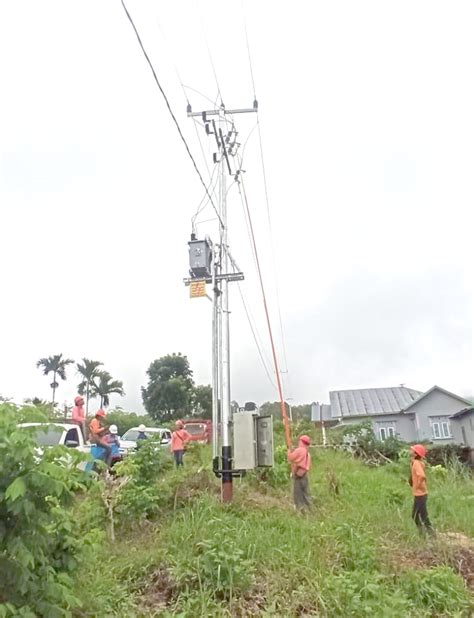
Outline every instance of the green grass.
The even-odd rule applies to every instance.
[[[290,498],[290,482],[278,488],[262,487],[253,476],[235,484],[235,499],[231,505],[220,504],[218,482],[200,469],[206,460],[201,451],[189,459],[185,471],[168,471],[160,481],[166,500],[156,520],[123,528],[115,545],[103,541],[112,554],[109,560],[101,558],[101,574],[97,585],[85,568],[77,575],[82,586],[84,609],[77,615],[138,616],[373,616],[389,617],[470,616],[472,598],[463,579],[452,567],[457,549],[446,545],[441,539],[431,541],[420,538],[410,518],[412,498],[406,481],[407,467],[404,462],[371,469],[341,452],[321,451],[314,455],[310,482],[315,506],[309,515],[294,513]],[[471,538],[474,534],[474,492],[472,477],[434,471],[429,476],[429,513],[437,530],[461,533]],[[90,506],[96,522],[98,513]]]

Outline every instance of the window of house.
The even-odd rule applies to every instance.
[[[395,429],[393,426],[388,426],[384,427],[380,427],[379,430],[379,436],[380,440],[384,441],[385,440],[389,437],[395,437],[396,434]]]
[[[451,436],[449,421],[445,421],[441,423],[441,429],[442,437],[445,438],[450,438]]]
[[[438,421],[432,422],[432,429],[433,439],[448,439],[452,437],[451,433],[450,428],[449,420],[440,420]]]

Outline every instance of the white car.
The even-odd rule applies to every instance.
[[[54,422],[37,422],[23,423],[18,425],[19,428],[38,427],[35,436],[37,444],[37,452],[40,457],[43,453],[45,448],[56,446],[65,446],[79,451],[85,453],[90,453],[90,445],[85,443],[83,435],[78,425],[67,423],[60,423]],[[79,467],[84,470],[86,462],[83,462]]]
[[[139,427],[133,427],[126,432],[120,439],[120,453],[124,456],[136,450],[137,444],[137,438],[140,432]],[[143,431],[148,438],[152,437],[158,441],[161,446],[166,446],[170,444],[171,440],[171,431],[164,428],[150,427],[146,427]]]

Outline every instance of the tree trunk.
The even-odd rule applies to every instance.
[[[88,379],[87,383],[86,392],[86,418],[88,415],[89,398],[90,388],[90,383]]]
[[[54,415],[55,407],[55,402],[56,378],[56,372],[54,372],[53,375],[53,388],[52,407],[52,411]]]

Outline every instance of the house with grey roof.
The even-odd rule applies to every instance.
[[[471,402],[438,386],[434,386],[427,391],[423,392],[403,386],[383,388],[353,389],[329,392],[330,404],[312,403],[312,420],[327,427],[333,425],[336,420],[338,427],[370,420],[375,434],[379,439],[384,440],[390,437],[397,437],[407,442],[428,441],[441,444],[454,443],[472,446],[474,435],[471,431],[474,424],[472,406]]]
[[[454,413],[450,418],[453,435],[455,443],[462,444],[471,448],[474,449],[474,407],[471,406]]]

